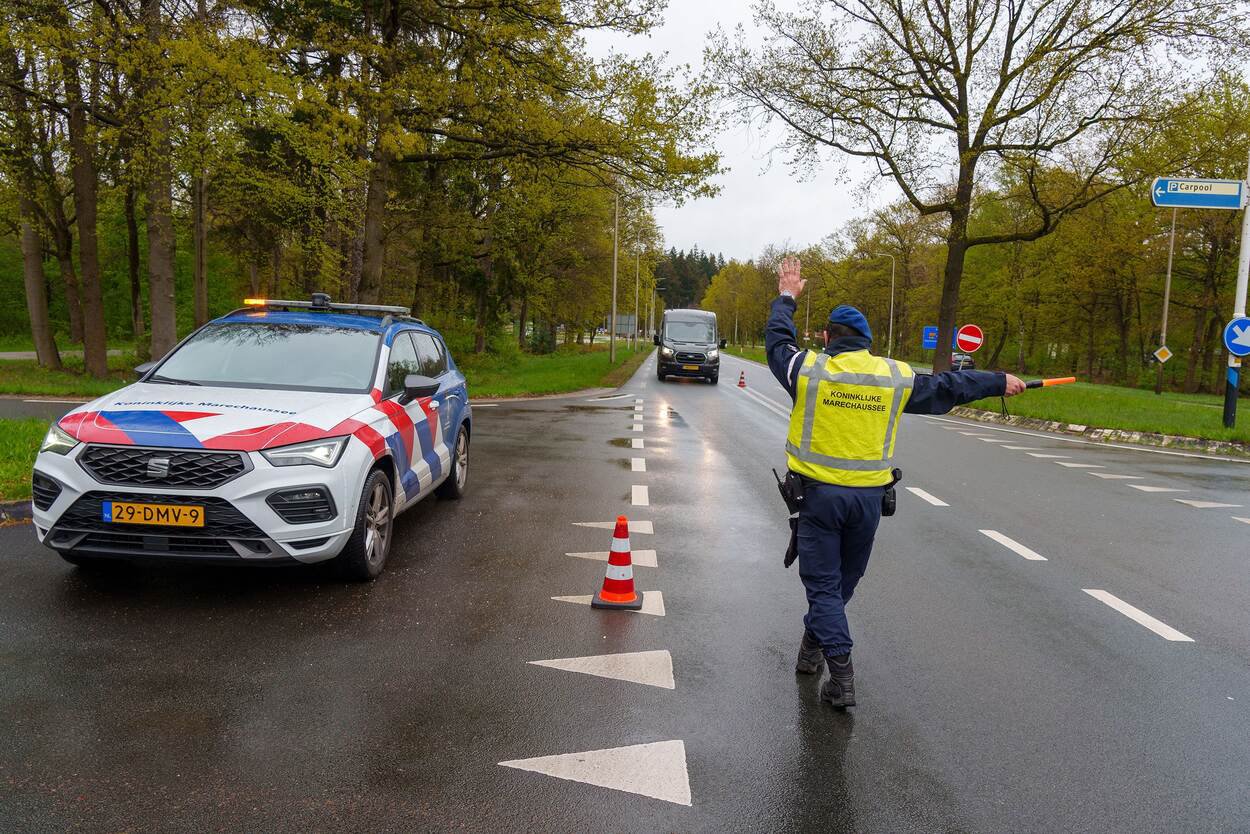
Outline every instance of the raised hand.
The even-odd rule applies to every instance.
[[[784,258],[778,267],[779,286],[779,293],[789,292],[796,299],[800,296],[805,286],[806,281],[801,278],[801,263],[797,257],[791,255]]]

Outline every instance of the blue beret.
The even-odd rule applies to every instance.
[[[871,340],[872,332],[864,315],[857,309],[849,305],[840,305],[832,310],[828,317],[829,323],[845,325],[857,331],[863,336]]]

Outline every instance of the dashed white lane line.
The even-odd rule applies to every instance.
[[[1047,561],[1046,557],[1039,554],[1027,547],[997,531],[993,530],[981,529],[979,532],[1028,560],[1035,561]]]
[[[668,740],[636,745],[500,762],[501,766],[538,773],[557,778],[640,795],[685,806],[691,806],[691,796],[684,744],[683,740]]]
[[[992,443],[1006,443],[1010,441],[1007,441],[1002,439],[989,437],[979,437],[977,438],[983,442]]]
[[[643,423],[633,423],[631,431],[639,432],[643,431]]]
[[[643,597],[643,607],[636,611],[631,611],[631,613],[647,614],[657,616],[665,616],[666,612],[662,592],[658,591],[642,591]],[[561,601],[589,606],[594,595],[575,595],[573,596],[557,596],[550,598],[555,601]]]
[[[649,506],[649,493],[647,485],[633,485],[632,488],[631,502],[633,506]]]
[[[790,411],[781,407],[780,405],[768,398],[748,388],[739,388],[733,387],[725,390],[730,391],[738,391],[750,397],[760,404],[774,413],[788,420],[790,417]]]
[[[638,449],[644,449],[644,440],[641,438],[633,438],[631,441],[631,448]]]
[[[630,520],[628,523],[628,530],[631,535],[636,534],[645,534],[650,535],[654,533],[652,520]],[[616,525],[615,521],[573,522],[572,525],[577,526],[598,529],[614,530]]]
[[[1126,474],[1108,473],[1090,472],[1089,474],[1102,479],[1113,480],[1123,480],[1140,479],[1145,476],[1142,476]]]
[[[1194,642],[1193,639],[1108,592],[1100,589],[1081,589],[1087,594],[1100,601],[1146,628],[1167,640],[1175,642]]]
[[[1042,459],[1067,459],[1069,456],[1046,453],[1040,453],[1031,452],[1027,453],[1030,457]]]
[[[666,650],[615,653],[611,654],[529,661],[529,664],[566,671],[647,685],[671,690],[675,688],[671,654]]]
[[[1250,524],[1250,518],[1242,517],[1232,516],[1233,520],[1246,524]]]
[[[631,459],[631,471],[636,472],[646,472],[646,463],[645,458],[635,457]]]
[[[943,501],[935,496],[920,488],[910,486],[905,488],[913,494],[932,505],[939,507],[949,507],[949,504]]]
[[[1152,493],[1186,492],[1188,490],[1176,488],[1161,487],[1157,486],[1136,484],[1126,484],[1130,487],[1143,492]]]
[[[960,434],[966,436],[979,438],[992,437],[992,435],[987,435],[975,432],[961,431]]]
[[[1188,499],[1173,499],[1174,501],[1199,509],[1230,508],[1238,508],[1244,506],[1240,504],[1225,503],[1221,502]]]
[[[634,403],[636,404],[640,404],[644,403],[644,400],[640,398],[635,398]]]
[[[1060,466],[1068,468],[1081,469],[1095,469],[1106,468],[1104,466],[1085,463],[1077,463],[1061,461],[1054,461]]]
[[[641,567],[658,567],[657,551],[648,549],[633,549],[631,553],[631,565]],[[610,551],[595,551],[593,552],[576,552],[566,553],[566,556],[606,562],[610,555]]]
[[[1012,450],[1025,451],[1043,451],[1042,447],[1032,447],[1013,445],[1006,445],[1000,448]]]

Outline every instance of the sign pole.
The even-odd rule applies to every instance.
[[[1168,257],[1162,313],[1160,340],[1160,346],[1167,346],[1167,332],[1174,247],[1177,216],[1178,209],[1173,207]],[[1155,389],[1156,395],[1160,395],[1162,391],[1164,374],[1164,363],[1159,361]]]
[[[1247,286],[1250,275],[1250,247],[1247,242],[1250,237],[1250,206],[1243,211],[1235,300],[1234,318],[1240,318],[1246,315]],[[1227,428],[1235,428],[1241,359],[1229,351],[1223,417],[1223,425]],[[1247,182],[1250,183],[1250,157],[1248,157],[1247,172]]]

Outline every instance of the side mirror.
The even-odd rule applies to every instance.
[[[657,346],[661,345],[661,340],[658,332],[653,335],[653,344]]]
[[[727,346],[727,339],[723,338],[719,340],[719,348],[724,350]]]
[[[134,368],[134,373],[141,379],[149,374],[156,366],[158,362],[152,361],[148,361],[139,365]]]
[[[432,396],[439,390],[439,383],[434,379],[418,374],[409,374],[404,378],[405,395],[410,398],[420,398]]]

